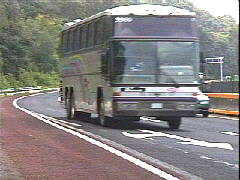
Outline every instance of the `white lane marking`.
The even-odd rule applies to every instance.
[[[147,117],[141,117],[141,120],[144,121],[149,121],[158,123],[162,121],[161,120],[157,120]]]
[[[61,98],[60,95],[57,99],[57,102],[61,102]]]
[[[82,125],[74,123],[67,122],[63,120],[59,120],[57,121],[61,122],[65,124],[69,124],[75,126],[81,127]]]
[[[211,160],[212,158],[205,156],[200,156],[200,158],[204,159]]]
[[[228,166],[236,169],[239,169],[239,165],[237,164],[233,164],[223,161],[219,160],[215,160],[212,162],[219,163],[220,163]]]
[[[183,152],[183,153],[188,154],[189,152],[182,149],[181,148],[171,147],[172,148],[176,149]]]
[[[215,143],[203,141],[193,139],[189,138],[187,138],[175,135],[168,134],[160,132],[158,132],[147,130],[139,130],[145,134],[133,134],[126,132],[122,132],[123,135],[134,138],[141,139],[141,138],[143,139],[153,137],[165,137],[173,139],[175,139],[180,140],[185,142],[178,142],[176,143],[191,145],[202,146],[204,147],[217,148],[231,150],[233,150],[233,147],[228,143]]]
[[[126,160],[127,160],[140,167],[167,180],[180,180],[180,179],[157,168],[145,162],[127,154],[120,151],[114,148],[103,143],[92,138],[75,131],[71,130],[45,119],[37,114],[26,109],[22,108],[17,105],[17,101],[26,97],[27,96],[23,96],[14,100],[13,103],[14,107],[40,120],[57,128],[65,131],[82,139],[83,139],[92,144],[102,148]]]
[[[239,136],[239,134],[234,132],[220,132],[220,133],[234,136]]]
[[[161,120],[157,120],[149,119],[141,119],[144,121],[157,122],[155,123],[163,122]]]
[[[31,96],[35,96],[40,95],[45,93],[38,93],[36,94],[27,95],[33,97]]]
[[[201,159],[204,159],[213,161],[215,163],[220,163],[228,166],[232,168],[237,169],[239,168],[238,164],[234,164],[219,160],[216,160],[212,158],[205,156],[200,156]]]
[[[218,118],[222,119],[235,120],[239,120],[239,118],[235,117],[230,117],[217,115],[209,115],[209,117]]]
[[[52,117],[51,117],[41,114],[33,112],[36,114],[41,117],[45,119],[48,119],[54,122],[60,122],[64,124],[69,124],[75,126],[81,127],[83,125],[79,124],[73,123],[62,120],[56,119]]]
[[[60,91],[58,90],[54,90],[56,91],[45,92],[48,94],[52,94]]]

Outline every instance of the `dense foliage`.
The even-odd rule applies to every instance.
[[[60,33],[63,23],[78,18],[82,19],[108,8],[124,5],[134,4],[148,1],[138,0],[121,0],[117,1],[111,0],[75,0],[73,1],[65,0],[2,0],[0,2],[0,88],[24,86],[34,86],[38,85],[47,86],[56,86],[58,79],[58,70],[59,58],[57,53]],[[198,17],[198,25],[200,40],[201,50],[206,57],[224,56],[224,75],[238,74],[238,26],[232,17],[228,16],[218,17],[214,17],[207,12],[196,8],[191,3],[186,0],[152,0],[151,3],[166,5],[171,5],[191,10],[197,13]],[[210,77],[215,77],[219,74],[213,74],[209,73]],[[210,70],[208,65],[207,72],[218,72]]]

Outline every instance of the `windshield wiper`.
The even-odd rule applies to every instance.
[[[174,87],[178,88],[179,87],[180,87],[179,83],[171,76],[166,73],[167,72],[162,71],[159,73],[167,77],[167,83],[172,83]]]

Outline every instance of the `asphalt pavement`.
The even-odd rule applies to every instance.
[[[116,123],[111,127],[104,127],[91,123],[89,119],[71,120],[66,119],[65,109],[57,102],[58,93],[50,93],[37,96],[29,97],[19,100],[18,105],[23,108],[54,119],[54,120],[66,126],[70,126],[74,129],[98,139],[114,147],[122,150],[128,153],[132,154],[146,162],[172,170],[179,174],[183,174],[188,178],[193,179],[228,180],[233,180],[238,179],[239,167],[239,136],[238,121],[227,117],[219,117],[211,116],[207,118],[198,117],[194,118],[183,118],[182,124],[180,130],[170,130],[165,122],[158,119],[154,119],[146,117],[139,122],[129,123],[122,122]]]

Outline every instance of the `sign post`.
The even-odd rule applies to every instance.
[[[213,58],[205,58],[206,63],[209,64],[220,64],[220,80],[223,81],[223,64],[224,62],[223,61],[224,57],[215,57]]]

